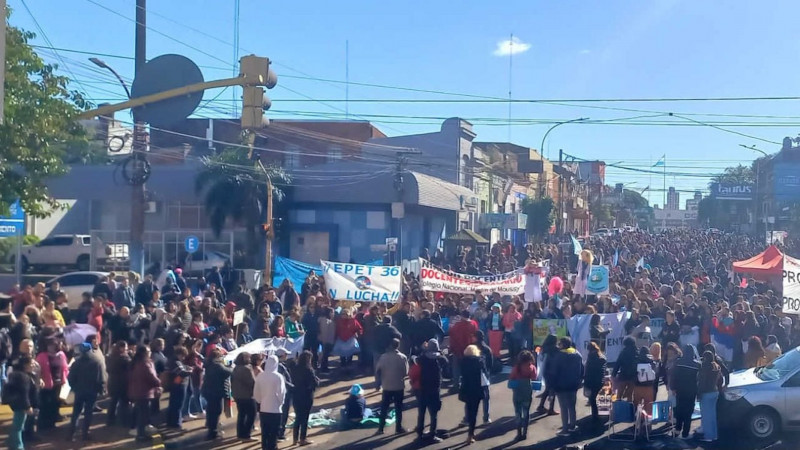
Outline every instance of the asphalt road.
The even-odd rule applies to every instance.
[[[659,448],[680,449],[714,448],[751,450],[768,448],[772,450],[799,449],[797,435],[783,436],[783,441],[771,445],[749,441],[735,431],[722,433],[722,440],[716,445],[701,445],[699,441],[664,438],[653,438],[651,442],[623,443],[608,441],[606,427],[592,426],[589,419],[590,412],[585,400],[579,392],[577,412],[580,431],[570,436],[555,436],[561,424],[559,416],[532,416],[527,442],[514,442],[515,428],[510,390],[506,386],[506,375],[498,374],[492,379],[490,409],[492,423],[478,428],[476,435],[478,441],[468,448],[484,449],[531,448],[540,450],[570,448],[603,449]],[[203,420],[198,419],[185,422],[186,432],[180,433],[160,427],[152,444],[137,444],[122,427],[105,427],[105,413],[95,414],[92,429],[93,441],[84,443],[80,440],[73,443],[66,442],[68,422],[61,422],[58,429],[42,436],[42,440],[25,447],[36,449],[186,448],[201,449],[260,449],[259,441],[243,442],[235,439],[235,411],[232,419],[222,419],[225,438],[206,442]],[[394,435],[394,427],[387,427],[385,435],[375,436],[375,428],[340,430],[336,426],[309,429],[309,439],[315,443],[308,448],[358,450],[379,448],[394,449],[415,449],[424,447],[434,449],[464,448],[467,429],[458,425],[464,415],[463,405],[455,395],[445,395],[443,399],[443,408],[439,415],[439,429],[447,438],[439,444],[426,446],[417,440],[413,431],[403,435]],[[341,409],[351,384],[358,382],[366,389],[368,406],[375,407],[380,403],[380,393],[373,391],[371,377],[353,377],[345,380],[339,381],[325,380],[318,392],[313,412],[323,408]],[[411,430],[415,427],[417,416],[414,398],[408,395],[403,420],[404,427]],[[7,437],[11,418],[9,409],[4,405],[0,409],[0,436]],[[71,412],[71,407],[63,407],[61,413],[68,417]],[[281,443],[280,449],[292,447],[290,440]],[[162,398],[162,407],[166,409],[166,401]]]

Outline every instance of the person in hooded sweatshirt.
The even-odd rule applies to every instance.
[[[270,355],[265,362],[264,371],[256,377],[253,393],[253,398],[259,405],[262,445],[262,450],[277,450],[277,440],[281,422],[282,410],[284,399],[287,393],[284,377],[278,371],[279,361],[276,356]]]
[[[555,366],[555,371],[558,375],[556,379],[554,388],[561,410],[562,428],[559,432],[560,436],[577,430],[576,417],[576,410],[577,392],[580,388],[584,377],[584,367],[581,355],[577,351],[574,346],[572,340],[568,337],[563,337],[559,339],[558,345],[559,351],[552,362]]]
[[[676,423],[676,428],[684,439],[688,438],[691,425],[691,418],[694,408],[697,395],[698,385],[698,373],[700,366],[698,361],[696,348],[692,345],[686,345],[683,350],[683,354],[678,360],[672,372],[672,378],[669,386],[673,389],[676,400],[674,411]]]
[[[618,398],[629,401],[633,401],[633,393],[637,376],[637,363],[638,355],[636,347],[636,341],[632,336],[627,336],[623,341],[623,348],[620,352],[612,372],[612,378],[615,379],[616,385],[615,389],[618,389]]]

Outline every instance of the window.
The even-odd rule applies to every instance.
[[[60,236],[55,237],[42,240],[38,245],[39,247],[46,246],[68,246],[72,245],[73,238],[68,236]]]
[[[328,150],[327,157],[327,162],[330,163],[335,162],[342,159],[342,151],[341,147],[337,146],[333,146]]]
[[[91,243],[91,238],[87,236],[83,237],[82,236],[82,241],[83,245],[90,245]]]
[[[296,168],[300,167],[300,161],[299,154],[300,148],[296,145],[288,145],[287,148],[287,152],[284,157],[284,166],[287,168]]]
[[[92,286],[96,284],[99,280],[99,276],[91,274],[74,274],[72,275],[66,275],[56,279],[60,283],[61,287],[82,286]]]

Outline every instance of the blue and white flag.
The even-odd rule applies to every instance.
[[[644,258],[643,256],[637,261],[636,266],[636,271],[638,271],[642,269],[644,269],[645,265]]]
[[[579,241],[572,235],[570,235],[574,249],[574,254],[579,256],[582,250],[582,247]]]
[[[618,266],[619,256],[619,251],[617,248],[613,257],[612,263],[614,267]]]
[[[664,167],[665,165],[665,154],[652,166],[653,167]]]

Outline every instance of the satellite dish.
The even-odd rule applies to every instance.
[[[157,57],[149,61],[137,72],[131,88],[131,98],[133,99],[203,82],[204,78],[198,66],[191,60],[181,55],[173,54],[165,54]],[[192,114],[202,99],[204,91],[197,92],[133,108],[134,118],[138,121],[144,121],[155,127],[168,127],[182,121]]]

